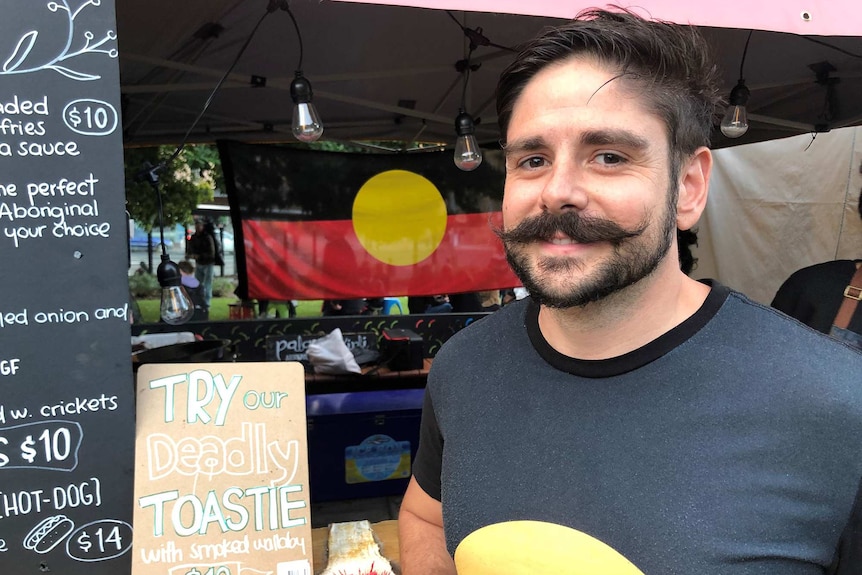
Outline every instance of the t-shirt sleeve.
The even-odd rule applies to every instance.
[[[434,410],[430,391],[426,388],[421,416],[419,445],[413,467],[413,475],[417,482],[428,495],[437,500],[441,500],[441,479],[443,444],[443,439]]]

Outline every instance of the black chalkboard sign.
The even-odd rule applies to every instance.
[[[0,455],[0,574],[114,575],[130,572],[134,439],[134,400],[130,348],[123,168],[115,14],[113,0],[4,0],[0,28],[0,271]]]

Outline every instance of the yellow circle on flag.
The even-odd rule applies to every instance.
[[[423,176],[404,170],[390,170],[373,176],[361,187],[354,200],[352,212],[353,228],[361,245],[376,259],[389,265],[406,266],[421,262],[436,250],[446,232],[447,212],[444,199],[434,184]]]

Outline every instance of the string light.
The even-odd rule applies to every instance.
[[[745,84],[744,75],[744,65],[750,40],[753,32],[753,30],[749,32],[745,45],[740,66],[739,80],[730,93],[729,104],[720,124],[720,130],[727,138],[738,138],[744,135],[748,131],[749,127],[746,105],[750,95],[750,91]]]
[[[265,18],[274,11],[279,9],[287,12],[296,30],[299,41],[299,65],[290,89],[291,97],[294,102],[294,114],[292,124],[292,131],[297,139],[304,142],[316,141],[322,135],[323,127],[318,114],[312,103],[312,92],[311,85],[301,72],[303,53],[302,41],[299,28],[286,0],[270,0],[266,11],[256,24],[251,33],[228,68],[212,90],[199,113],[185,134],[181,142],[171,156],[165,161],[154,167],[146,162],[137,179],[146,179],[154,189],[158,198],[158,212],[161,243],[162,248],[161,261],[157,269],[157,279],[162,289],[160,308],[160,318],[168,324],[177,325],[190,321],[194,314],[194,306],[182,283],[182,276],[177,264],[170,259],[165,246],[163,218],[162,195],[158,183],[158,173],[178,157],[184,148],[190,135],[209,107],[214,97],[245,51]]]
[[[482,162],[482,153],[474,134],[475,130],[473,118],[461,108],[455,120],[455,129],[458,137],[456,141],[454,152],[454,161],[457,167],[464,171],[471,171],[479,167]]]
[[[465,34],[470,40],[469,51],[466,59],[457,63],[456,68],[463,74],[463,85],[459,112],[455,119],[455,130],[457,137],[454,149],[454,163],[461,171],[473,171],[482,164],[482,153],[475,136],[475,123],[473,118],[466,110],[466,97],[471,69],[470,61],[473,51],[477,48],[476,31],[461,27]],[[484,38],[479,30],[477,35]]]
[[[292,118],[292,134],[300,141],[308,143],[316,141],[323,135],[323,125],[319,115],[313,103],[313,93],[311,84],[302,72],[302,66],[304,53],[301,33],[297,22],[289,7],[287,0],[271,0],[270,6],[277,5],[277,7],[287,12],[294,26],[299,44],[299,56],[294,78],[290,85],[290,95],[294,104]]]
[[[161,288],[160,317],[166,323],[173,325],[183,324],[190,320],[194,314],[194,306],[192,301],[182,284],[182,277],[178,265],[171,260],[167,252],[164,237],[163,210],[162,194],[158,184],[159,179],[158,172],[164,164],[154,167],[148,161],[138,175],[138,179],[146,179],[156,193],[158,200],[158,212],[161,248],[162,250],[161,261],[157,269],[157,278]]]

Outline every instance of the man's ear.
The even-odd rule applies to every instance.
[[[677,203],[677,228],[685,230],[689,229],[696,225],[706,206],[710,176],[713,160],[711,152],[707,147],[701,147],[696,150],[682,166],[679,177],[679,191]]]

